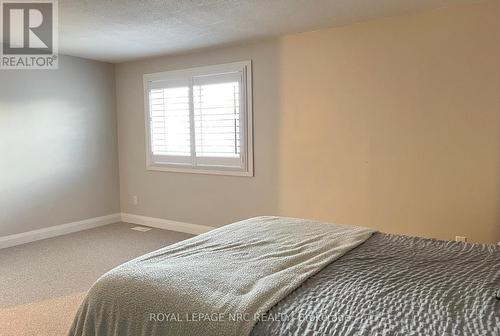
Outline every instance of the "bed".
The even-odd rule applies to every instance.
[[[93,285],[78,312],[70,331],[69,336],[98,335],[140,336],[173,335],[248,335],[257,336],[292,335],[500,335],[500,301],[495,295],[500,286],[500,247],[495,245],[463,243],[385,234],[365,228],[278,217],[258,217],[226,226],[135,259],[108,272]]]

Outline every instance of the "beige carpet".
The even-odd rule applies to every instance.
[[[77,293],[75,294],[28,304],[19,305],[12,308],[0,309],[0,324],[1,328],[0,335],[5,336],[21,336],[44,335],[65,335],[72,322],[72,319],[85,295],[85,293]]]
[[[135,225],[123,223],[118,223],[98,228],[0,250],[0,336],[51,336],[66,335],[75,313],[86,292],[97,278],[114,267],[133,258],[190,237],[192,235],[156,229],[143,233],[129,229]]]

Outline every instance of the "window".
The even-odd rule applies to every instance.
[[[251,61],[144,75],[148,155],[147,159],[148,169],[170,171],[249,176],[253,176],[252,148]]]

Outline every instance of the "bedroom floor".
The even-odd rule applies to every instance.
[[[0,336],[66,335],[75,313],[86,292],[98,277],[114,267],[138,256],[193,236],[177,232],[155,229],[145,232],[129,230],[136,225],[125,223],[117,223],[110,225],[0,250]]]

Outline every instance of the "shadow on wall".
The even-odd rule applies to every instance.
[[[114,103],[114,74],[112,65],[65,56],[60,58],[60,70],[3,70],[0,79],[0,237],[109,214],[119,212],[116,130],[116,119]]]
[[[64,202],[79,192],[77,190],[83,187],[81,177],[84,173],[85,167],[81,165],[82,157],[77,153],[85,153],[85,135],[81,132],[90,132],[83,124],[79,117],[82,113],[69,104],[56,101],[46,101],[35,99],[28,102],[2,102],[2,115],[0,115],[0,132],[2,136],[1,149],[3,165],[0,176],[1,195],[0,202],[2,210],[0,222],[5,224],[1,226],[0,231],[35,230],[37,224],[34,220],[35,215],[42,221],[48,221],[52,220],[57,210],[55,204],[65,203],[64,211],[74,211],[71,202]],[[74,128],[77,124],[81,128]],[[74,204],[79,207],[83,206]]]

